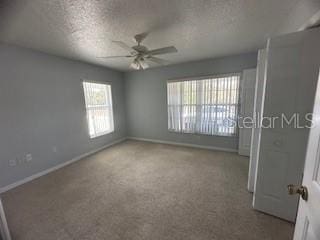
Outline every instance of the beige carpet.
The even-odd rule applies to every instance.
[[[215,239],[242,240],[292,239],[293,225],[279,219],[254,211],[251,207],[251,196],[246,189],[248,164],[248,158],[241,157],[236,154],[134,141],[126,141],[52,173],[3,194],[3,200],[9,224],[14,240],[62,240],[66,239],[85,240],[95,239],[104,240],[208,240]]]

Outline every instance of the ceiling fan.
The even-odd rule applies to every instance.
[[[163,59],[154,56],[163,54],[174,53],[178,51],[174,46],[170,46],[156,49],[150,50],[145,46],[140,43],[147,37],[148,33],[142,33],[134,36],[134,41],[135,41],[137,45],[131,47],[125,43],[121,41],[112,41],[120,47],[128,51],[129,51],[129,55],[119,56],[113,56],[99,57],[102,58],[133,58],[133,62],[131,63],[130,67],[137,70],[144,69],[148,68],[149,66],[148,62],[157,63],[155,64],[163,65],[167,63],[167,61]]]

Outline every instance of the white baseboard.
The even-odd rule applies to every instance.
[[[210,146],[206,146],[194,144],[185,143],[169,141],[166,141],[154,139],[141,138],[133,137],[127,137],[127,139],[142,141],[157,143],[167,144],[172,145],[188,147],[198,148],[211,150],[228,152],[237,153],[238,151],[238,149],[225,148]]]
[[[122,138],[97,149],[91,151],[83,154],[72,159],[63,163],[62,163],[50,168],[35,174],[13,183],[1,188],[0,189],[0,193],[2,193],[21,185],[28,182],[45,175],[59,169],[64,167],[75,162],[84,158],[88,156],[98,152],[104,149],[112,146],[121,142],[125,141],[128,138]]]

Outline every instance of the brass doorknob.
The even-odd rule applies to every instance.
[[[287,186],[288,190],[288,194],[290,195],[299,194],[302,198],[303,200],[307,201],[308,197],[308,191],[306,187],[304,186],[299,186],[291,184],[290,184]]]

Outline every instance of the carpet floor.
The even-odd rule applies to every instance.
[[[4,193],[2,197],[10,229],[14,240],[120,240],[240,240],[287,240],[292,239],[293,225],[280,219],[252,210],[252,196],[246,189],[248,170],[248,158],[231,153],[134,141],[125,141],[40,178]]]

